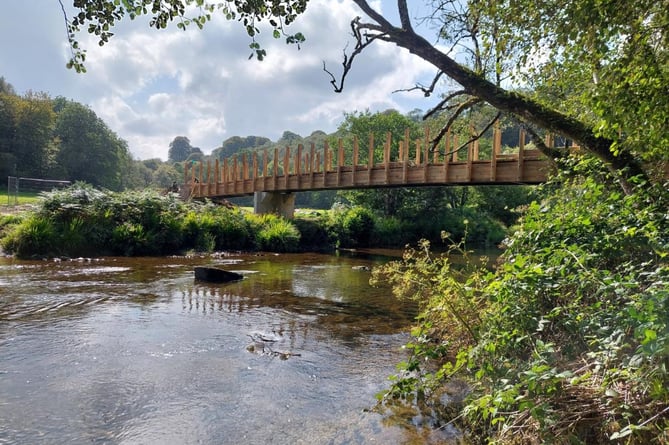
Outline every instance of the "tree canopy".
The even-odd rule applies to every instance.
[[[667,49],[669,0],[644,0],[622,8],[614,2],[600,3],[561,0],[484,2],[451,0],[427,3],[430,12],[424,17],[411,17],[407,0],[397,0],[398,23],[393,23],[364,0],[353,0],[366,16],[353,18],[350,26],[357,43],[354,49],[344,55],[342,72],[330,80],[336,91],[341,91],[348,73],[354,68],[354,61],[368,46],[381,42],[396,44],[435,66],[434,82],[430,86],[416,85],[425,95],[440,94],[444,99],[427,114],[446,113],[454,118],[446,120],[446,127],[472,107],[485,102],[527,126],[540,149],[543,145],[538,133],[548,130],[570,139],[603,161],[621,177],[623,185],[629,190],[629,178],[636,175],[649,176],[654,166],[667,160],[666,148],[668,140],[666,129],[669,111],[669,53]],[[202,28],[215,12],[240,22],[251,39],[250,47],[258,59],[266,54],[256,39],[260,31],[259,23],[265,19],[273,29],[273,38],[285,37],[287,43],[302,43],[305,37],[300,33],[288,34],[285,29],[307,9],[308,0],[232,0],[216,3],[199,0],[73,0],[78,13],[71,18],[66,17],[73,54],[70,66],[82,71],[85,56],[76,39],[76,33],[83,28],[99,37],[102,45],[111,38],[113,25],[126,17],[151,16],[150,26],[160,29],[174,21],[179,28],[195,25]],[[424,25],[419,29],[438,29],[437,40],[427,40],[416,31],[418,22]],[[532,93],[520,93],[521,86]]]

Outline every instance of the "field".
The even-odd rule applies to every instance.
[[[8,196],[7,191],[5,190],[0,191],[0,212],[5,213],[11,213],[18,209],[22,209],[26,205],[37,203],[40,198],[38,193],[30,192],[20,192],[17,197],[14,195]]]

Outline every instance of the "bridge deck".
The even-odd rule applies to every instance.
[[[479,159],[478,140],[468,144],[465,159],[458,159],[458,151],[450,151],[450,146],[457,146],[457,140],[447,135],[443,153],[428,151],[428,144],[417,140],[413,151],[410,146],[407,132],[404,140],[399,142],[395,155],[400,160],[391,161],[391,141],[388,135],[383,146],[383,161],[361,164],[358,141],[354,140],[352,150],[345,151],[341,140],[336,150],[331,149],[327,143],[319,151],[312,145],[308,151],[300,144],[292,156],[290,147],[280,150],[276,147],[272,161],[266,149],[262,154],[262,159],[255,153],[243,155],[213,163],[185,166],[186,185],[192,198],[213,198],[249,195],[258,192],[291,192],[334,189],[463,185],[539,184],[545,181],[552,165],[538,150],[525,150],[522,132],[519,147],[514,153],[502,154],[501,133],[495,128],[489,159]],[[374,159],[373,137],[370,137],[369,150],[365,160]]]

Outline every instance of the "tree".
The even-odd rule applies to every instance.
[[[16,93],[14,87],[3,77],[5,76],[0,76],[0,93],[2,93],[10,95],[16,95]]]
[[[364,0],[352,0],[368,18],[355,18],[350,25],[357,42],[351,53],[345,55],[341,77],[330,80],[336,91],[341,91],[355,59],[369,46],[378,42],[395,44],[433,65],[436,70],[434,82],[429,87],[417,86],[429,96],[441,85],[440,79],[447,77],[459,85],[459,89],[444,92],[444,100],[434,111],[458,112],[480,102],[486,102],[501,112],[508,113],[529,127],[538,147],[546,151],[535,129],[557,133],[574,141],[601,160],[620,176],[623,187],[630,192],[629,179],[634,176],[647,176],[648,168],[642,161],[666,161],[666,133],[661,129],[669,108],[666,87],[669,75],[668,26],[663,25],[669,5],[669,0],[643,0],[628,8],[607,7],[608,3],[585,6],[582,1],[556,0],[537,3],[529,0],[494,2],[483,2],[451,0],[433,3],[430,14],[421,19],[440,30],[438,42],[430,41],[416,33],[406,0],[397,0],[398,24],[394,24]],[[175,19],[179,28],[194,24],[201,28],[217,10],[228,19],[240,21],[251,39],[252,54],[262,60],[264,51],[256,40],[259,30],[257,23],[266,19],[274,29],[272,35],[277,38],[285,36],[288,43],[301,43],[305,37],[299,33],[288,35],[285,27],[305,11],[309,0],[230,1],[216,4],[198,0],[133,1],[95,0],[75,0],[74,5],[80,12],[67,22],[73,54],[71,66],[82,70],[85,57],[76,40],[76,34],[83,25],[104,44],[112,35],[110,27],[127,16],[151,15],[150,27],[164,28]],[[544,96],[532,96],[501,87],[501,80],[523,71],[525,84],[566,85],[555,76],[564,72],[580,98],[592,97],[587,115],[568,109]],[[546,61],[534,60],[530,70],[511,69],[529,61],[527,54],[547,54]],[[194,18],[185,17],[188,6],[196,6],[198,13]],[[639,131],[639,122],[648,122],[651,126]],[[652,149],[643,147],[643,141],[651,141]],[[459,96],[457,106],[451,102]],[[552,156],[563,154],[551,151]]]
[[[176,136],[169,146],[168,157],[168,161],[173,162],[183,162],[193,153],[196,148],[191,146],[189,138],[182,136]]]
[[[117,190],[125,189],[124,176],[131,163],[131,156],[126,142],[118,137],[91,109],[77,102],[69,101],[63,105],[57,116],[54,134],[60,142],[57,158],[57,162],[65,171],[68,179],[75,181],[84,181],[96,186]]]
[[[13,119],[9,125],[10,132],[2,143],[9,145],[5,149],[15,157],[16,167],[16,174],[28,176],[43,177],[47,175],[52,162],[55,148],[52,142],[52,132],[56,115],[53,111],[51,99],[45,93],[37,93],[29,92],[23,97],[8,95],[4,95],[4,101],[5,111],[11,115],[13,109]],[[1,131],[5,134],[8,128],[5,126]]]

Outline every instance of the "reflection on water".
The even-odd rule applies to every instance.
[[[429,442],[368,409],[375,405],[374,395],[386,387],[386,378],[403,357],[401,349],[416,308],[396,300],[388,289],[370,288],[367,268],[373,260],[319,255],[267,255],[230,255],[222,258],[106,258],[92,261],[30,262],[0,258],[0,444],[110,443],[115,444],[302,444],[425,443]],[[245,274],[245,280],[225,285],[211,285],[193,281],[194,265],[219,265]],[[261,342],[263,347],[249,347]]]

